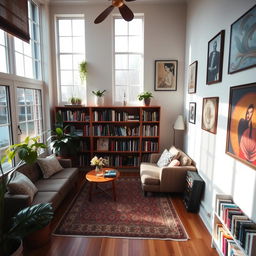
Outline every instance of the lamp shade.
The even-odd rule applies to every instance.
[[[179,115],[176,120],[174,124],[174,125],[173,129],[176,130],[185,130],[185,126],[183,116],[181,115]]]

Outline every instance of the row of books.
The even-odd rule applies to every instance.
[[[111,140],[110,142],[110,146],[109,150],[112,151],[138,151],[139,149],[139,140]]]
[[[80,136],[90,136],[90,129],[89,125],[84,125],[86,126],[80,127],[70,126],[70,132],[75,135]]]
[[[158,151],[158,142],[150,141],[143,141],[143,143],[142,147],[143,151]]]
[[[146,153],[148,154],[143,154],[141,160],[143,162],[150,162],[150,160],[151,154],[150,154]]]
[[[244,254],[240,249],[232,238],[226,231],[222,224],[217,224],[216,227],[216,239],[220,249],[224,256],[244,256]]]
[[[142,115],[142,120],[145,121],[159,121],[159,113],[158,111],[150,112],[152,111],[147,111],[143,110]]]
[[[96,121],[139,121],[140,117],[139,118],[139,114],[132,114],[125,112],[120,112],[115,110],[107,109],[109,110],[95,111],[93,113],[93,120]]]
[[[104,125],[96,125],[94,126],[93,127],[93,135],[96,136],[139,136],[139,127],[132,127],[122,126]]]
[[[102,155],[102,157],[108,160],[109,164],[109,166],[117,167],[120,166],[122,167],[123,166],[138,167],[140,163],[139,157],[137,156],[133,156],[125,155],[127,156],[110,155]]]
[[[240,208],[234,203],[232,199],[216,198],[216,211],[218,215],[222,220],[233,236],[249,256],[256,255],[256,224],[246,216]]]
[[[63,111],[59,110],[58,113],[63,117],[61,118],[65,121],[90,121],[90,117],[89,114],[79,110],[67,110]]]
[[[158,136],[158,126],[156,125],[143,125],[142,131],[142,135],[145,136]]]
[[[84,140],[80,140],[79,143],[79,148],[80,152],[83,152],[91,150],[90,149],[89,142]]]
[[[86,166],[90,165],[90,160],[88,155],[79,155],[79,166]]]

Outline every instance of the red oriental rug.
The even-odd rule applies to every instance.
[[[140,179],[136,177],[119,178],[116,182],[116,190],[117,200],[116,202],[110,197],[104,193],[99,193],[93,194],[91,203],[88,200],[88,191],[89,185],[88,183],[84,186],[63,217],[54,233],[55,235],[74,236],[97,237],[131,238],[138,239],[156,239],[184,241],[189,238],[179,218],[171,201],[170,195],[166,194],[156,194],[148,197],[144,197],[141,186]],[[104,185],[112,185],[110,183]]]

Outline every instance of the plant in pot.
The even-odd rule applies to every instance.
[[[149,106],[151,101],[151,98],[153,98],[153,96],[151,92],[142,92],[142,93],[138,95],[138,100],[140,101],[144,100],[144,102],[145,106]]]
[[[101,90],[103,91],[98,90],[96,91],[92,91],[93,95],[94,93],[95,99],[95,105],[98,106],[102,106],[104,103],[104,92],[105,94],[106,90]]]
[[[79,65],[79,69],[80,77],[82,82],[86,79],[87,73],[87,63],[86,61],[82,61]]]
[[[80,98],[76,97],[71,97],[69,100],[72,105],[81,105],[82,101]]]
[[[8,185],[15,177],[17,173],[16,171],[19,166],[25,163],[30,164],[34,163],[38,156],[38,151],[47,147],[45,144],[38,142],[38,138],[32,138],[28,137],[21,143],[12,145],[7,148],[4,155],[1,160],[0,169],[1,173],[0,184],[0,255],[6,256],[13,255],[16,250],[17,255],[22,249],[22,239],[33,232],[41,229],[49,224],[53,216],[53,210],[51,204],[39,204],[28,207],[22,210],[15,215],[12,220],[12,224],[10,227],[6,227],[6,220],[4,219],[5,211],[5,202],[4,197],[7,190]],[[7,160],[11,163],[17,154],[20,160],[13,170],[8,175],[4,174],[2,164]]]

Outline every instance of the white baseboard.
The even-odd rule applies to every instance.
[[[202,203],[200,204],[199,215],[200,217],[207,229],[210,234],[212,234],[212,221],[211,217],[209,217],[207,212],[203,204]]]

